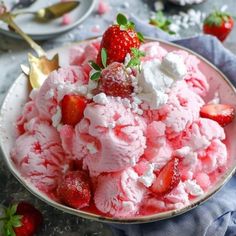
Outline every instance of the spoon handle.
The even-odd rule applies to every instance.
[[[11,16],[9,16],[7,20],[7,22],[21,37],[29,44],[32,49],[34,49],[36,53],[37,53],[39,57],[44,56],[46,54],[44,50],[34,41],[18,27],[15,23]]]
[[[15,11],[11,13],[12,17],[16,17],[20,15],[31,14],[31,15],[35,15],[36,13],[37,12],[29,11]]]

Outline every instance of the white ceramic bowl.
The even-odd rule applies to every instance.
[[[135,223],[143,223],[155,221],[172,217],[183,213],[197,206],[208,199],[216,192],[231,178],[235,171],[236,167],[236,120],[225,128],[227,138],[226,142],[230,159],[230,163],[229,167],[216,184],[206,193],[195,199],[188,205],[182,208],[151,215],[134,217],[122,219],[103,216],[86,212],[82,210],[77,210],[58,203],[49,198],[37,189],[25,179],[21,175],[15,167],[10,157],[10,151],[15,142],[15,128],[14,124],[21,111],[23,106],[28,99],[29,89],[30,91],[28,80],[22,73],[12,85],[7,94],[0,110],[0,143],[3,155],[2,156],[11,172],[19,181],[22,184],[33,194],[50,205],[61,210],[74,215],[99,221],[117,223],[124,223],[128,224]],[[210,86],[210,90],[206,98],[206,101],[212,99],[216,90],[218,90],[222,103],[228,103],[233,104],[236,108],[236,91],[233,86],[225,76],[216,68],[210,63],[200,56],[193,52],[187,49],[174,44],[154,39],[147,39],[154,41],[154,40],[159,41],[164,48],[169,51],[180,49],[185,50],[192,54],[196,55],[201,61],[199,66],[202,72],[207,75]],[[66,47],[52,50],[47,54],[52,55],[59,52],[60,58],[60,63],[63,67],[68,64],[68,50],[69,46]]]

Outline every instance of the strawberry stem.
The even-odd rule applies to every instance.
[[[125,15],[124,15],[120,13],[117,16],[117,20],[116,18],[118,25],[119,25],[121,30],[126,30],[130,29],[133,30],[135,29],[135,25],[134,22],[128,20]],[[137,32],[138,40],[139,38],[140,42],[144,42],[144,36],[141,34],[143,33]]]
[[[216,26],[220,26],[224,21],[227,22],[230,18],[230,14],[226,12],[223,12],[219,10],[215,10],[215,11],[209,14],[204,21],[204,24],[211,26],[213,25]]]
[[[9,219],[6,217],[2,217],[1,219],[0,217],[0,221],[4,221]]]

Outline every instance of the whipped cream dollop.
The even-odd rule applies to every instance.
[[[138,95],[140,99],[144,101],[149,105],[151,109],[158,109],[162,105],[167,103],[168,97],[166,90],[171,87],[174,81],[177,80],[183,79],[187,72],[187,70],[182,58],[178,55],[173,53],[169,53],[163,58],[162,62],[157,59],[147,61],[142,63],[142,68],[141,72],[138,77],[138,87],[141,89]]]
[[[183,79],[187,72],[187,69],[184,63],[183,58],[178,55],[174,53],[170,52],[163,58],[161,65],[162,70],[163,70],[174,79]]]

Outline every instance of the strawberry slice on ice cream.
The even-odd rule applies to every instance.
[[[220,124],[223,127],[231,123],[233,120],[235,116],[235,111],[234,107],[228,104],[207,104],[202,107],[200,111],[200,116],[204,118],[208,118],[214,120]]]
[[[71,125],[73,126],[77,124],[83,117],[83,113],[85,108],[87,104],[87,100],[83,97],[78,95],[65,95],[62,101],[62,122],[65,124]]]
[[[178,167],[179,163],[179,159],[178,158],[174,158],[168,162],[160,171],[158,175],[157,174],[156,179],[151,187],[151,191],[155,194],[159,195],[163,195],[168,193],[172,190],[179,184],[180,180],[179,168]]]

